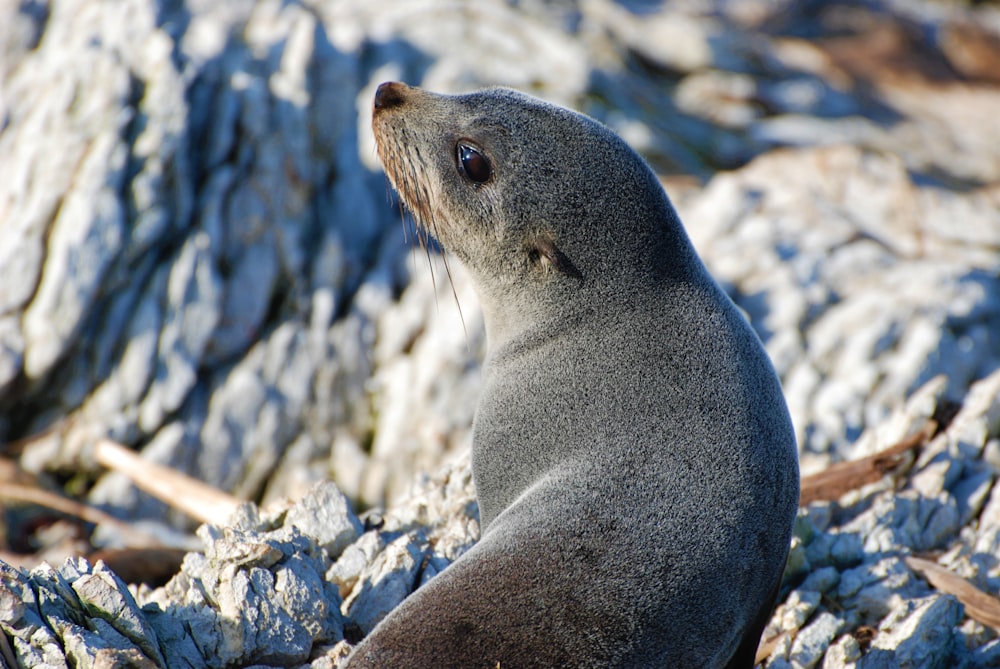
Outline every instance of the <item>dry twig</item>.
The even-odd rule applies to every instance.
[[[127,477],[137,487],[199,522],[215,524],[223,524],[240,504],[239,499],[171,468],[148,461],[130,449],[107,438],[101,438],[94,444],[93,457],[100,464]]]
[[[920,574],[935,588],[943,593],[953,595],[964,605],[967,616],[983,624],[1000,630],[1000,599],[984,592],[968,581],[934,562],[916,557],[907,557],[905,561],[909,567]]]
[[[857,489],[864,485],[878,481],[887,473],[901,464],[906,453],[923,444],[935,433],[936,425],[934,421],[928,421],[924,428],[890,447],[871,456],[852,461],[836,463],[821,472],[808,476],[804,476],[801,481],[800,507],[816,501],[830,501],[838,499],[847,492]]]
[[[782,641],[788,636],[788,632],[782,632],[774,636],[767,639],[762,639],[756,652],[754,663],[755,666],[759,665],[772,655]]]
[[[101,510],[38,487],[14,483],[5,483],[0,490],[0,499],[9,502],[33,504],[47,508],[72,517],[78,518],[86,522],[97,524],[104,524],[115,527],[132,546],[145,546],[158,545],[158,541],[146,534],[133,528],[131,524],[120,520]]]

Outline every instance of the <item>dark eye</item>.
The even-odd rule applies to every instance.
[[[478,149],[468,144],[462,143],[457,144],[457,155],[460,171],[471,181],[476,184],[482,184],[490,180],[492,176],[492,168],[489,159]]]

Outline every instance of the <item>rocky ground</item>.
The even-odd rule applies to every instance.
[[[600,117],[644,153],[662,178],[707,265],[751,319],[781,375],[799,439],[803,474],[822,476],[928,429],[900,458],[802,506],[783,592],[761,653],[768,667],[1000,666],[1000,495],[993,486],[1000,465],[1000,26],[997,5],[950,2],[694,2],[365,0],[188,2],[69,0],[0,4],[0,534],[0,560],[34,570],[0,564],[0,666],[330,666],[391,607],[476,541],[479,526],[466,456],[484,343],[476,299],[458,263],[416,251],[375,159],[367,118],[373,87],[390,78],[451,92],[494,83],[514,86]],[[87,446],[105,437],[252,504],[202,526],[146,492]],[[129,586],[95,558],[140,548],[192,552],[165,586]]]

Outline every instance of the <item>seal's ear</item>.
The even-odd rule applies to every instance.
[[[543,263],[566,275],[576,279],[583,279],[582,275],[566,254],[557,248],[553,240],[546,236],[539,236],[533,240],[529,252],[533,260]]]

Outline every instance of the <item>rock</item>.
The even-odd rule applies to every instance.
[[[409,594],[446,567],[472,546],[479,536],[478,509],[475,503],[468,460],[464,460],[455,466],[446,468],[435,477],[426,479],[407,502],[387,512],[378,531],[369,531],[347,549],[327,575],[342,589],[351,588],[344,600],[342,608],[348,626],[352,625],[363,634],[367,634],[380,620]]]
[[[13,639],[19,663],[30,667],[49,660],[51,666],[101,666],[111,658],[144,666],[222,667],[236,664],[306,662],[314,645],[334,643],[343,638],[339,592],[323,577],[331,562],[324,533],[319,537],[305,537],[293,523],[295,519],[340,495],[331,484],[315,488],[313,495],[296,506],[281,510],[279,527],[252,507],[242,510],[231,528],[202,527],[200,534],[206,545],[205,554],[188,554],[180,573],[163,588],[134,593],[101,563],[92,566],[83,559],[71,560],[57,571],[43,564],[28,574],[0,564],[0,628]],[[336,521],[335,512],[328,511],[324,517]],[[342,510],[340,517],[355,518]]]
[[[354,589],[359,579],[367,566],[374,561],[375,556],[385,550],[385,543],[380,533],[376,532],[366,532],[356,541],[345,549],[327,573],[326,578],[338,586],[342,598],[346,598]]]
[[[341,611],[364,635],[368,634],[382,618],[403,601],[416,587],[425,556],[421,544],[425,543],[421,537],[405,535],[388,545],[367,568],[363,570],[350,594],[344,600]]]
[[[304,500],[263,509],[244,504],[224,527],[205,526],[199,531],[206,552],[188,554],[180,574],[162,589],[132,591],[102,567],[74,560],[57,571],[44,566],[28,574],[0,565],[0,625],[22,663],[59,662],[91,666],[103,661],[153,663],[158,651],[178,666],[223,666],[232,662],[335,667],[349,652],[340,632],[345,628],[353,639],[370,631],[386,613],[471,546],[479,532],[467,461],[424,480],[406,502],[371,517],[376,524],[333,558],[330,528],[341,527],[354,536],[360,524],[332,483],[316,486]],[[800,513],[794,537],[811,557],[800,571],[786,571],[786,586],[799,582],[780,602],[764,637],[777,639],[767,666],[809,667],[896,666],[900,657],[915,666],[955,666],[995,656],[995,631],[972,622],[962,623],[962,607],[950,596],[937,594],[908,568],[901,557],[927,543],[927,520],[947,505],[945,498],[926,498],[904,481],[903,490],[875,489],[866,497],[854,493],[835,503],[820,503]],[[988,589],[995,588],[995,559],[972,549],[982,538],[967,528],[960,533],[935,535],[952,548],[941,563]],[[948,426],[927,448],[954,442],[975,419],[970,410],[988,411],[991,404],[973,402],[964,408],[966,420]],[[842,630],[878,629],[870,648]],[[837,544],[851,536],[851,561],[835,560]],[[917,423],[923,413],[905,405],[889,422],[904,416]],[[915,468],[935,469],[937,458],[917,459]],[[920,406],[934,394],[923,388],[911,401]],[[982,445],[965,441],[971,452],[984,453]],[[979,439],[993,439],[994,431],[986,431]],[[914,427],[897,425],[906,434]],[[341,604],[339,588],[348,593]]]
[[[793,667],[801,667],[805,669],[810,669],[819,663],[828,647],[836,635],[844,627],[844,622],[829,612],[825,612],[820,614],[806,626],[799,631],[790,650],[789,659]]]
[[[890,552],[893,547],[900,545],[911,546],[918,550],[928,550],[942,546],[957,533],[959,516],[954,500],[950,495],[944,494],[936,498],[925,498],[913,491],[905,491],[898,495],[881,495],[876,498],[872,507],[847,526],[849,530],[858,532],[864,539],[866,553]]]
[[[5,609],[0,620],[0,630],[9,635],[18,661],[22,666],[73,667],[91,667],[114,666],[113,661],[131,662],[131,666],[167,666],[154,630],[123,583],[100,563],[93,567],[82,560],[67,562],[59,571],[44,564],[29,574],[17,573],[0,563],[3,575],[1,600],[20,596],[22,605],[15,610]]]
[[[962,389],[998,366],[989,346],[975,345],[976,337],[991,337],[979,325],[998,322],[1000,287],[971,267],[996,266],[997,254],[979,255],[972,237],[960,242],[971,252],[965,261],[926,256],[921,250],[937,235],[943,245],[951,247],[951,236],[939,222],[948,219],[944,212],[913,204],[934,193],[911,182],[897,159],[844,147],[767,155],[738,173],[718,175],[681,215],[698,223],[689,232],[716,276],[725,283],[760,332],[783,380],[803,454],[803,467],[810,467],[812,453],[856,458],[847,445],[857,442],[865,423],[874,424],[905,396],[939,373],[947,376],[950,389]],[[1000,231],[984,198],[970,215],[979,230]],[[813,185],[789,189],[787,179],[780,182],[776,171],[797,175]],[[949,296],[927,301],[926,296],[947,283],[955,289]],[[818,206],[817,193],[834,194],[832,188],[840,194]],[[963,348],[973,355],[957,355]]]
[[[902,565],[904,556],[932,549],[946,566],[991,593],[1000,590],[1000,498],[993,483],[1000,464],[1000,243],[996,68],[998,9],[989,3],[830,3],[714,2],[708,9],[641,1],[426,3],[244,0],[222,3],[65,1],[0,5],[0,436],[21,467],[87,492],[86,500],[179,546],[190,540],[192,522],[86,459],[86,444],[107,435],[162,463],[251,501],[228,525],[200,531],[204,545],[166,588],[129,590],[100,566],[74,561],[58,569],[0,570],[0,627],[23,665],[86,666],[168,661],[193,668],[209,663],[336,666],[346,651],[340,596],[353,596],[346,621],[353,639],[474,544],[480,531],[467,454],[486,341],[474,291],[460,265],[415,242],[375,160],[367,115],[375,85],[391,77],[449,92],[506,83],[595,115],[632,142],[661,174],[704,261],[759,332],[783,381],[800,444],[803,473],[875,453],[936,419],[943,430],[895,475],[800,512],[780,604],[768,630],[784,631],[768,665],[837,667],[898,661],[982,665],[998,654],[995,631],[968,619]],[[5,548],[55,540],[43,529],[2,542]],[[352,509],[375,509],[383,520],[364,528]],[[76,543],[122,542],[104,527]],[[936,620],[934,653],[918,639]],[[857,625],[880,629],[870,649]],[[372,595],[375,581],[387,584],[381,603]]]
[[[892,556],[842,572],[837,596],[850,610],[852,615],[860,622],[867,624],[880,620],[900,604],[902,600],[925,594],[925,586],[913,578],[912,574],[902,561]]]
[[[1000,639],[995,639],[974,650],[970,655],[970,666],[988,667],[1000,665]]]
[[[807,469],[844,457],[857,436],[933,374],[947,373],[955,394],[998,364],[991,351],[997,323],[995,192],[986,185],[1000,174],[964,114],[995,115],[997,92],[975,82],[956,82],[899,84],[898,68],[924,74],[930,66],[904,49],[911,44],[975,72],[950,39],[913,37],[905,9],[889,5],[843,11],[857,18],[840,25],[837,13],[721,5],[711,15],[593,0],[580,6],[492,1],[465,13],[433,8],[415,15],[406,2],[344,5],[351,22],[320,4],[239,1],[220,8],[158,7],[153,0],[134,0],[117,7],[64,4],[49,20],[22,6],[6,8],[11,67],[4,68],[2,155],[6,227],[0,299],[0,413],[24,418],[0,421],[0,438],[30,437],[61,415],[73,414],[65,441],[103,432],[242,497],[302,495],[311,483],[329,477],[364,506],[382,505],[405,494],[414,473],[466,448],[484,342],[478,308],[461,268],[430,252],[432,271],[408,267],[403,239],[373,159],[366,114],[374,84],[391,75],[450,91],[493,82],[516,85],[597,115],[639,143],[655,165],[708,178],[720,167],[738,168],[773,145],[805,147],[801,153],[772,153],[736,175],[720,175],[681,209],[703,254],[762,334],[788,389]],[[167,511],[113,479],[98,485],[92,498],[125,516],[161,519]],[[927,35],[963,34],[991,10],[956,7],[918,19],[939,28]],[[78,466],[57,449],[29,443],[23,458],[49,468]],[[869,127],[840,136],[861,146],[814,149],[829,142],[831,127]],[[865,25],[877,26],[890,52],[880,52],[862,39]],[[305,479],[282,473],[284,457],[296,447]],[[186,435],[169,447],[158,436],[178,420]],[[929,150],[935,132],[969,151]],[[807,128],[793,137],[761,136],[783,123]],[[67,100],[79,81],[88,95],[69,112]],[[940,96],[967,96],[962,105],[929,103]],[[930,178],[963,183],[963,189],[930,187]],[[67,274],[69,249],[84,270]],[[975,53],[992,54],[980,30]],[[857,54],[867,54],[879,67],[862,68]],[[450,309],[452,285],[463,311]],[[886,120],[890,106],[905,118]],[[802,34],[838,36],[807,41]]]
[[[656,67],[672,71],[686,73],[705,69],[714,65],[719,57],[716,53],[724,50],[727,42],[723,27],[719,22],[706,17],[696,16],[681,12],[664,11],[642,15],[634,13],[613,3],[603,3],[591,2],[584,5],[585,16],[588,20],[605,25],[612,31],[617,41]]]
[[[81,573],[72,583],[73,590],[78,595],[87,615],[94,621],[104,621],[128,640],[136,644],[145,656],[158,666],[165,665],[165,660],[159,650],[156,636],[151,625],[142,615],[123,582],[99,563],[92,573]]]
[[[60,639],[56,635],[54,630],[42,616],[37,595],[28,578],[24,573],[0,562],[0,598],[2,618],[0,618],[0,628],[7,637],[18,661],[24,666],[37,666],[68,667]]]
[[[779,631],[799,630],[816,609],[821,599],[821,593],[805,590],[796,590],[791,593],[781,605],[781,611],[778,617],[780,621]]]
[[[812,591],[822,594],[826,593],[838,585],[840,577],[838,571],[832,567],[821,567],[811,572],[802,583],[801,589],[805,591]]]
[[[331,558],[336,558],[362,534],[363,526],[355,515],[346,498],[333,483],[321,483],[301,501],[290,508],[285,518],[284,524],[297,527],[305,534],[317,539],[321,547],[325,549]]]
[[[899,619],[885,621],[873,641],[871,650],[858,663],[859,669],[883,666],[943,667],[956,665],[958,657],[950,639],[950,630],[961,620],[961,607],[955,599],[949,596],[933,596],[918,602],[911,613]]]
[[[345,641],[341,641],[325,649],[320,649],[319,656],[314,659],[309,663],[301,666],[311,669],[335,669],[340,666],[350,653],[352,647]]]
[[[993,487],[995,477],[993,471],[989,469],[985,469],[978,472],[974,472],[954,485],[950,492],[956,500],[959,514],[959,525],[964,526],[977,517]]]
[[[844,635],[828,647],[824,655],[822,665],[823,669],[831,669],[845,667],[849,667],[853,669],[857,660],[862,656],[862,651],[856,639],[850,635]]]

